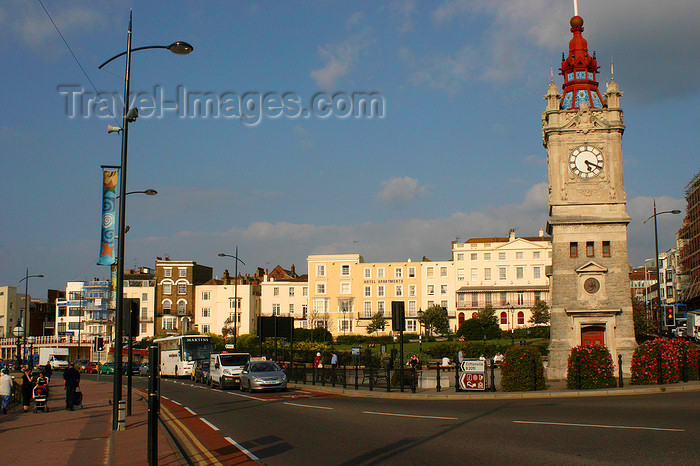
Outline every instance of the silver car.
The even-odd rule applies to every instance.
[[[270,361],[250,361],[245,366],[240,377],[240,387],[242,391],[247,390],[251,391],[255,390],[278,389],[285,391],[287,388],[287,379],[286,375],[277,363]]]

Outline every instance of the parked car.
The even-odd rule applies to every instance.
[[[250,361],[245,366],[240,376],[240,387],[241,391],[248,390],[252,392],[254,390],[279,389],[283,391],[287,389],[287,379],[286,375],[279,365],[272,361]]]
[[[139,366],[138,373],[139,375],[143,376],[147,376],[148,374],[149,368],[147,363],[143,363]]]
[[[98,373],[98,363],[96,362],[89,362],[83,366],[83,372],[95,374]]]
[[[114,362],[103,363],[99,368],[99,374],[113,374],[114,372]]]
[[[207,383],[209,379],[210,360],[200,360],[196,361],[192,371],[192,380],[199,383]]]
[[[76,359],[74,362],[74,368],[80,372],[84,372],[84,366],[89,363],[89,360],[85,359]]]
[[[131,370],[132,374],[138,374],[139,372],[139,368],[140,366],[138,362],[133,361]],[[128,361],[124,361],[123,364],[123,374],[128,374]]]

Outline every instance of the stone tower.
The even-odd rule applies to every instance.
[[[548,372],[549,379],[566,378],[568,358],[571,348],[586,343],[599,343],[608,347],[617,366],[619,354],[623,356],[623,371],[628,375],[635,343],[628,270],[627,225],[630,220],[626,212],[626,198],[623,185],[622,136],[625,128],[620,103],[621,92],[612,77],[603,96],[598,89],[596,56],[588,51],[587,41],[583,37],[583,19],[577,15],[569,20],[573,37],[570,42],[568,56],[562,56],[560,74],[564,77],[563,97],[552,79],[545,96],[546,108],[542,116],[543,142],[548,158],[549,196],[549,219],[547,228],[552,237],[552,269],[550,279],[552,305],[551,312],[551,339]]]

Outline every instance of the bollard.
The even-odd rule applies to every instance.
[[[325,375],[326,371],[326,367],[324,366],[320,368],[321,385],[324,386],[325,386],[325,379],[326,379]]]
[[[333,387],[335,387],[336,381],[336,368],[337,367],[333,366],[331,368],[331,378],[332,376],[331,385]]]
[[[624,387],[623,375],[622,364],[622,356],[620,353],[618,356],[619,381],[619,384],[618,384],[620,388]]]
[[[492,359],[490,363],[491,377],[491,382],[490,391],[494,392],[496,391],[495,382],[495,364]]]
[[[412,393],[416,393],[417,377],[417,369],[413,368],[411,375],[412,379],[411,381],[411,385]]]
[[[118,403],[118,426],[117,430],[125,430],[126,408],[126,400],[119,400]]]
[[[358,373],[359,367],[356,362],[355,369],[355,390],[358,390],[359,388],[359,382]]]
[[[437,374],[436,379],[437,377],[436,384],[436,391],[439,392],[441,391],[440,369],[440,366],[438,363],[436,371]]]
[[[455,365],[455,390],[458,391],[462,391],[460,390],[459,379],[459,371],[460,367],[457,365]]]

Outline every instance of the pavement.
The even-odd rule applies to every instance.
[[[20,404],[11,405],[7,415],[0,415],[0,433],[2,440],[2,464],[25,465],[45,464],[50,465],[132,465],[147,464],[147,403],[143,392],[135,389],[132,401],[132,415],[126,418],[126,430],[112,431],[111,380],[96,381],[82,378],[83,406],[71,411],[65,410],[63,383],[59,373],[50,381],[49,412],[24,413]],[[158,444],[158,465],[207,464],[256,464],[240,446],[175,401],[162,396]],[[385,387],[376,387],[372,392],[365,387],[358,390],[348,386],[290,384],[290,390],[308,390],[322,394],[341,396],[385,397],[411,399],[504,399],[635,395],[689,390],[700,391],[700,381],[663,385],[641,386],[637,385],[603,390],[567,390],[563,381],[548,381],[546,390],[533,392],[458,392],[452,387],[445,387],[439,392],[435,389],[420,389],[414,394],[407,387],[402,393],[397,387],[388,392]]]

